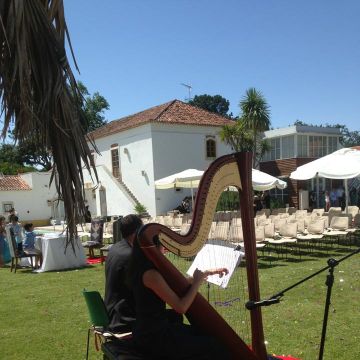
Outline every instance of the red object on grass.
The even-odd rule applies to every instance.
[[[97,264],[102,262],[102,258],[100,257],[96,257],[94,258],[87,258],[86,260],[88,265],[89,264]],[[103,257],[103,261],[105,261],[105,257]]]

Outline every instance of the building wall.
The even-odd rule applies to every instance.
[[[95,154],[95,161],[99,174],[101,185],[106,191],[107,215],[124,215],[134,211],[134,203],[123,192],[116,182],[115,178],[111,176],[111,151],[112,145],[117,144],[119,151],[121,175],[122,180],[141,204],[145,205],[150,215],[154,216],[176,208],[184,197],[191,194],[190,189],[155,190],[155,180],[189,168],[195,168],[204,171],[214,159],[206,159],[206,135],[216,140],[217,157],[231,152],[230,147],[222,143],[218,135],[220,127],[190,126],[167,124],[156,124],[152,123],[131,129],[96,140],[96,145],[101,155]],[[90,210],[94,216],[106,215],[100,213],[100,206],[93,198],[93,190],[87,189],[86,194]],[[90,173],[84,171],[85,183],[88,188],[96,184],[91,182]]]
[[[206,139],[213,138],[216,142],[216,153],[217,157],[230,153],[231,148],[221,141],[218,134],[220,127],[190,126],[152,124],[153,151],[154,165],[154,179],[157,180],[175,173],[192,168],[205,171],[214,159],[206,159]],[[177,207],[185,196],[191,196],[191,189],[169,189],[167,190],[155,190],[156,196],[156,213],[161,214]]]
[[[151,128],[149,123],[142,126],[102,138],[96,140],[96,145],[101,155],[95,153],[95,163],[100,170],[99,179],[106,191],[107,215],[124,215],[134,212],[134,202],[122,193],[121,188],[116,184],[116,180],[107,172],[112,173],[111,153],[112,145],[116,144],[119,151],[119,156],[121,179],[138,200],[141,204],[145,205],[150,213],[155,213],[155,195],[152,190],[153,176],[153,166]],[[100,215],[99,205],[94,209],[95,205],[91,204],[90,211],[93,210],[96,215]],[[86,182],[90,182],[90,176],[86,170]],[[100,168],[104,165],[108,172]]]
[[[32,222],[36,225],[48,225],[50,217],[52,216],[51,200],[57,199],[57,193],[54,185],[49,188],[50,173],[38,173],[34,172],[20,175],[29,185],[32,189],[26,190],[0,191],[0,203],[9,202],[13,202],[15,210],[18,212],[19,219],[22,223],[27,222]]]

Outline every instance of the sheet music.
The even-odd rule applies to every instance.
[[[221,277],[218,274],[214,275],[208,276],[207,281],[223,288],[226,288],[231,277],[235,269],[240,262],[244,252],[238,249],[236,245],[227,242],[216,240],[211,240],[206,243],[196,256],[194,261],[186,273],[191,277],[197,268],[202,271],[225,267],[229,271],[228,274]]]

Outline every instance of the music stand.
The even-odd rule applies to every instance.
[[[322,330],[320,346],[318,359],[322,360],[323,358],[326,334],[328,319],[329,310],[331,302],[331,296],[332,288],[334,281],[334,268],[340,263],[345,260],[356,254],[360,253],[360,247],[358,249],[343,257],[338,260],[331,258],[327,260],[327,266],[321,269],[299,281],[292,285],[277,293],[270,297],[270,298],[258,301],[248,301],[245,306],[249,310],[253,309],[257,307],[265,306],[269,306],[280,302],[281,298],[283,297],[286,292],[292,289],[316,276],[326,270],[329,270],[325,283],[327,288],[324,313]]]

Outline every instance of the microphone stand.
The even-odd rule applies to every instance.
[[[360,247],[358,249],[343,257],[338,260],[332,258],[328,259],[327,263],[328,265],[312,274],[279,292],[270,297],[270,298],[258,301],[248,301],[245,305],[248,310],[251,310],[257,307],[266,306],[272,305],[279,302],[286,292],[314,277],[326,270],[329,270],[325,283],[327,287],[327,289],[325,305],[323,321],[321,339],[318,359],[322,360],[323,358],[324,349],[326,334],[328,319],[329,309],[331,302],[331,296],[332,288],[334,281],[334,268],[338,265],[343,261],[356,254],[360,253]]]

